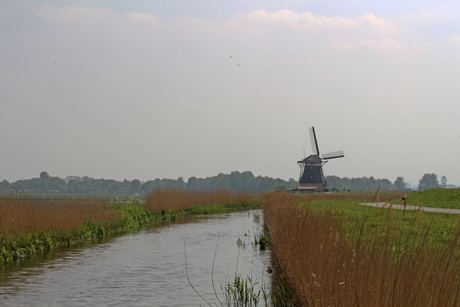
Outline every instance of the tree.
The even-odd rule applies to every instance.
[[[406,185],[404,181],[404,178],[402,177],[397,177],[395,181],[394,182],[394,186],[395,190],[399,191],[403,191],[405,189]]]
[[[340,177],[331,175],[332,176],[326,176],[325,179],[326,179],[328,188],[333,189],[333,188],[337,189],[341,189],[344,188],[343,180]]]
[[[423,175],[419,182],[418,190],[421,191],[433,188],[435,188],[439,187],[439,183],[437,177],[437,175],[433,173],[427,173]]]
[[[447,180],[446,176],[442,176],[441,179],[441,186],[444,188],[446,188],[447,184]]]
[[[59,177],[49,177],[49,179],[45,182],[48,183],[48,189],[51,190],[57,190],[64,193],[67,192],[68,188],[67,182],[65,182],[65,180]]]
[[[129,180],[125,179],[124,179],[122,183],[124,191],[125,190],[130,190],[131,186],[131,182]]]
[[[83,176],[81,181],[84,185],[86,189],[86,192],[90,192],[96,190],[95,186],[93,186],[93,184],[95,181],[95,179],[87,176]]]
[[[48,183],[46,179],[40,178],[33,178],[28,181],[28,188],[31,189],[41,192],[47,192],[48,190]]]
[[[25,188],[24,180],[20,179],[22,180],[19,180],[15,182],[14,182],[9,186],[16,192],[23,192]]]
[[[194,176],[193,176],[189,178],[187,182],[187,190],[192,190],[192,191],[196,190],[200,190],[201,188],[201,180],[197,178]]]
[[[392,184],[390,180],[386,179],[378,179],[377,181],[379,185],[381,190],[387,190],[387,191],[392,189]]]
[[[288,183],[287,188],[290,189],[294,189],[298,187],[298,183],[295,179],[291,178],[290,177]]]
[[[78,180],[70,180],[68,184],[70,192],[75,193],[85,193],[87,192],[87,188],[85,184],[82,181]]]
[[[67,183],[71,181],[72,180],[78,181],[82,181],[82,178],[78,176],[67,176],[65,179],[65,180]]]
[[[176,187],[181,189],[185,189],[186,185],[186,183],[183,178],[184,177],[178,177]]]
[[[2,189],[6,190],[10,188],[10,184],[7,180],[3,180],[1,183],[1,187],[0,189]]]
[[[49,174],[45,171],[42,171],[39,176],[40,176],[41,179],[47,180],[49,178]]]
[[[136,179],[135,179],[131,181],[131,189],[133,192],[137,192],[140,191],[140,190],[142,186],[142,182],[140,180]]]

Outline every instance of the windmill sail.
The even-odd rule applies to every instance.
[[[326,159],[324,160],[338,158],[344,157],[344,153],[343,150],[339,150],[341,151],[337,151],[324,154],[321,155],[321,159]]]
[[[310,138],[312,147],[313,155],[319,155],[319,150],[317,141],[315,132],[314,127],[310,127]]]

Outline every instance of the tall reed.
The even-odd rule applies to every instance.
[[[7,195],[0,198],[0,230],[4,238],[28,233],[37,233],[43,230],[52,230],[56,232],[67,232],[81,225],[87,220],[91,219],[94,222],[105,224],[109,222],[119,221],[122,217],[122,212],[114,210],[109,210],[110,203],[94,200],[76,199],[41,200],[36,198],[32,199],[18,195]]]
[[[172,188],[160,189],[154,190],[147,194],[145,204],[146,208],[153,211],[157,211],[175,209],[183,209],[191,207],[202,206],[213,204],[236,203],[250,203],[255,202],[254,196],[245,191],[234,192],[227,189],[220,189],[208,191],[187,191],[182,189]]]
[[[460,306],[460,273],[459,248],[460,228],[456,229],[444,243],[432,243],[430,236],[435,235],[428,229],[421,229],[415,217],[409,232],[403,232],[401,225],[388,219],[376,231],[370,231],[366,226],[366,215],[353,227],[345,228],[343,218],[339,217],[334,210],[318,211],[295,205],[295,196],[285,193],[273,193],[267,195],[263,202],[264,217],[274,258],[275,271],[282,283],[277,285],[277,289],[289,289],[284,293],[275,293],[274,300],[285,305],[293,304],[300,306]],[[282,300],[290,290],[292,297],[290,301]],[[422,240],[410,240],[411,236],[418,238],[420,233],[424,234]]]
[[[214,212],[261,207],[254,200],[253,195],[243,192],[232,192],[223,189],[205,192],[188,192],[176,189],[167,189],[153,191],[147,197],[147,203],[136,194],[126,199],[119,197],[111,201],[107,199],[63,198],[50,199],[37,196],[29,197],[24,197],[20,195],[0,195],[0,262],[7,261],[52,249],[58,246],[74,244],[78,242],[103,238],[106,234],[140,227],[149,223],[156,223],[174,221],[177,215]]]

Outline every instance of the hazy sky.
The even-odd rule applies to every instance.
[[[212,176],[233,171],[252,171],[255,175],[298,179],[299,170],[296,162],[311,153],[308,127],[315,126],[321,154],[344,149],[345,158],[330,161],[324,168],[325,175],[386,178],[394,181],[398,175],[416,184],[425,172],[446,176],[449,184],[460,184],[460,1],[453,1],[285,0],[268,1],[254,0],[208,1],[102,0],[96,1],[74,0],[0,0],[0,180],[12,181],[35,177],[42,171],[61,177],[72,175],[121,180]]]

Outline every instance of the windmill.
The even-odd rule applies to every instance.
[[[298,190],[303,191],[320,191],[326,189],[326,183],[322,169],[322,167],[328,160],[338,158],[344,157],[343,150],[324,154],[320,156],[318,145],[315,132],[314,127],[310,127],[310,136],[313,154],[307,157],[302,160],[297,162],[300,168],[300,174]]]

